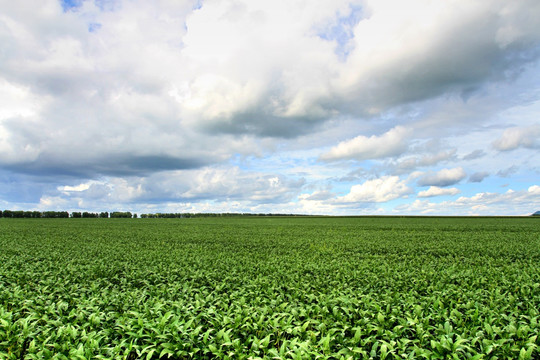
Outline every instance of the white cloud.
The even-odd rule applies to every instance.
[[[454,195],[460,193],[460,190],[456,188],[442,188],[435,186],[429,186],[431,187],[427,190],[421,191],[418,193],[418,197],[433,197],[437,196]]]
[[[303,180],[293,180],[272,174],[266,174],[251,172],[244,172],[237,168],[219,169],[207,168],[191,172],[191,178],[187,184],[188,190],[177,195],[181,198],[189,199],[191,198],[230,199],[259,202],[262,203],[288,199],[297,194],[303,184]],[[178,176],[184,175],[179,172]],[[176,177],[176,181],[180,180]]]
[[[331,2],[323,2],[307,7],[298,1],[280,2],[252,1],[248,2],[208,2],[186,18],[187,33],[183,40],[182,56],[188,61],[192,76],[189,80],[189,91],[183,102],[189,118],[198,125],[205,125],[208,131],[255,132],[272,135],[277,122],[289,123],[305,119],[319,120],[332,114],[332,109],[324,106],[321,101],[330,97],[328,81],[338,64],[333,50],[334,44],[317,36],[313,27],[332,18],[339,9],[347,9],[346,0]],[[282,125],[280,132],[299,131],[294,125],[288,129]]]
[[[445,169],[440,170],[437,172],[431,172],[419,178],[418,183],[421,186],[447,186],[455,184],[464,179],[467,175],[462,167],[455,167],[457,168]]]
[[[66,211],[68,207],[72,207],[72,204],[70,204],[69,200],[62,197],[56,196],[43,196],[40,200],[37,208],[44,211],[53,210],[59,210]]]
[[[79,192],[84,191],[89,189],[92,183],[93,182],[90,182],[86,183],[82,183],[78,185],[74,186],[64,185],[66,186],[59,186],[57,189],[67,194],[67,193],[74,192]]]
[[[426,214],[449,215],[488,215],[492,216],[509,215],[529,215],[540,209],[540,186],[534,185],[527,190],[515,191],[510,190],[504,193],[488,192],[478,193],[469,197],[463,196],[453,201],[445,201],[437,203],[418,199],[411,203],[397,206],[393,212],[397,214]]]
[[[40,152],[40,147],[35,144],[25,142],[23,138],[20,138],[15,130],[18,122],[23,122],[31,126],[36,126],[36,117],[48,101],[47,97],[35,95],[30,88],[12,83],[2,78],[0,73],[0,152],[2,155],[0,163],[9,163],[21,161],[31,161],[36,159]]]
[[[388,0],[367,0],[364,5],[370,16],[356,26],[354,34],[355,49],[347,59],[351,67],[342,72],[341,85],[347,88],[346,94],[359,99],[364,108],[370,106],[371,111],[378,112],[393,103],[422,99],[449,91],[465,92],[475,83],[500,76],[505,73],[496,71],[498,67],[505,67],[504,51],[513,48],[517,50],[538,41],[538,35],[531,35],[540,28],[528,14],[538,12],[538,4],[533,1],[513,2],[509,4],[503,1],[465,2],[457,0],[442,2],[419,1],[399,2]],[[501,30],[510,27],[515,35],[503,44],[496,36]]]
[[[344,141],[334,147],[328,152],[321,155],[321,160],[331,161],[335,160],[348,159],[364,160],[369,159],[376,159],[399,155],[407,150],[407,137],[411,135],[411,131],[402,126],[398,126],[379,136],[374,136],[368,137],[360,135],[350,140]]]
[[[243,171],[236,167],[228,168],[216,168],[206,167],[201,169],[161,172],[145,177],[110,177],[87,181],[79,184],[58,186],[54,195],[56,199],[64,199],[65,204],[75,203],[98,209],[106,207],[107,203],[118,204],[151,203],[157,202],[196,203],[211,201],[216,204],[237,202],[244,209],[255,204],[273,204],[290,201],[296,198],[305,182],[303,179],[290,178],[280,175],[248,171]]]
[[[410,172],[410,171],[420,167],[426,167],[435,165],[441,162],[446,162],[451,160],[455,158],[456,150],[454,149],[435,152],[433,150],[424,150],[430,152],[426,154],[412,156],[408,156],[397,160],[393,166],[395,166],[395,171],[402,173],[403,172]]]
[[[11,83],[5,79],[0,78],[0,123],[4,120],[16,117],[26,118],[35,116],[40,110],[41,106],[43,106],[44,99],[40,99],[33,94],[30,88],[18,86],[15,84]]]
[[[76,201],[81,207],[85,204],[95,208],[95,204],[111,202],[117,203],[130,202],[145,195],[140,178],[127,178],[111,177],[99,181],[91,180],[87,182],[72,186],[70,185],[58,186],[57,189],[59,193],[58,198],[63,198],[66,200]]]
[[[500,138],[494,141],[493,144],[494,148],[500,151],[507,151],[516,149],[520,147],[529,148],[540,148],[540,124],[536,124],[529,127],[522,128],[518,127],[510,128],[505,130]]]
[[[412,192],[412,191],[403,180],[396,176],[385,176],[380,178],[366,181],[364,183],[352,186],[349,193],[344,196],[336,198],[337,203],[377,202],[385,202],[406,196]]]

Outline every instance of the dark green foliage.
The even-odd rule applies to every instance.
[[[15,218],[24,218],[24,211],[20,210],[15,210],[17,211],[12,211],[12,217]]]
[[[130,218],[132,217],[132,213],[130,212],[113,212],[110,214],[110,218]]]
[[[37,211],[19,211],[5,210],[0,212],[0,217],[11,218],[69,218],[69,213],[65,211],[47,211],[43,212]]]
[[[100,216],[97,213],[83,212],[82,215],[83,218],[97,218]]]
[[[255,217],[268,216],[277,217],[275,216],[284,217],[301,217],[307,215],[287,214],[275,214],[253,213],[152,213],[148,214],[141,214],[140,217],[143,218],[188,218],[211,217]]]
[[[37,218],[41,217],[41,213],[36,211],[37,212],[31,211],[24,211],[23,216],[23,217],[28,218]]]
[[[540,302],[540,231],[536,219],[386,218],[277,218],[273,217],[217,218],[100,221],[93,219],[47,221],[18,219],[0,222],[0,359],[246,359],[251,358],[280,359],[538,359]]]
[[[66,211],[46,211],[42,213],[42,217],[45,218],[67,218],[69,217],[69,213]]]

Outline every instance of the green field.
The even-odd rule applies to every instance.
[[[362,218],[252,217],[246,218],[150,219],[0,219],[0,359],[210,359],[215,358],[320,359],[540,359],[540,218]]]

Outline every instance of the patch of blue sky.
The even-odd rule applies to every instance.
[[[338,182],[333,182],[331,183],[330,184],[330,192],[336,194],[336,196],[345,196],[351,192],[352,185],[353,186],[362,183],[346,184]]]
[[[247,157],[244,155],[240,154],[236,154],[232,156],[231,156],[228,162],[230,165],[235,166],[242,170],[249,170],[251,165],[251,161],[253,160],[253,157]]]
[[[75,9],[81,6],[83,2],[83,0],[60,0],[61,5],[65,13],[66,12]]]
[[[489,176],[480,182],[473,182],[468,179],[464,179],[461,183],[450,186],[451,187],[455,187],[462,191],[460,195],[465,196],[471,196],[479,192],[500,192],[501,186],[504,182],[504,179],[499,178],[495,176]]]
[[[120,6],[120,2],[117,0],[94,0],[95,5],[102,11],[112,11],[116,10]]]
[[[116,0],[93,0],[93,3],[102,11],[114,11],[118,7],[120,3]],[[81,7],[85,1],[92,1],[90,0],[59,0],[64,11],[65,12],[70,11],[74,11]]]
[[[50,191],[53,186],[46,182],[30,184],[32,180],[26,176],[0,170],[0,183],[3,183],[0,187],[0,199],[9,203],[14,203],[23,204],[23,209],[27,209],[29,204],[39,202],[42,195]]]
[[[353,49],[351,41],[354,36],[354,28],[362,19],[364,14],[360,5],[350,5],[350,10],[348,14],[344,15],[338,15],[335,22],[330,23],[329,25],[317,34],[322,39],[336,42],[335,52],[342,61],[346,60],[349,54]]]

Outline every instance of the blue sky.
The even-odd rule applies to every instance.
[[[540,209],[540,4],[535,0],[498,1],[346,0],[319,1],[315,7],[300,1],[256,1],[32,0],[0,3],[0,209],[159,212],[245,212],[262,213],[426,215],[528,215]]]

